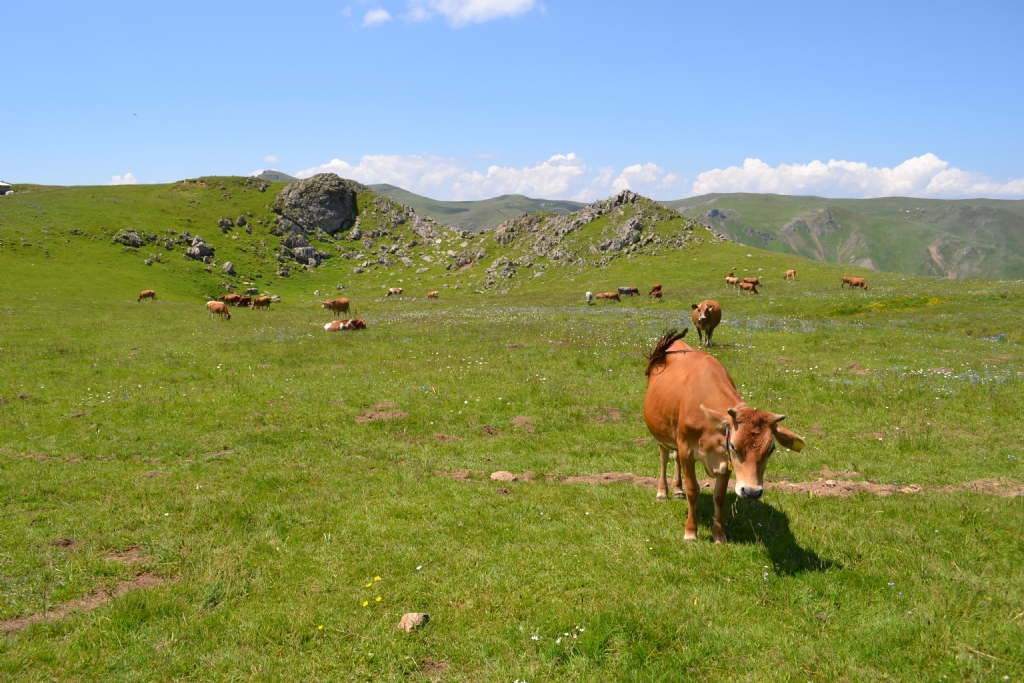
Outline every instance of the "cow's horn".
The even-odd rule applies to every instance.
[[[775,414],[775,421],[778,422],[785,420],[786,416],[783,414]]]

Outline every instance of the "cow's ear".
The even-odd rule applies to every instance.
[[[775,437],[784,447],[797,452],[801,451],[805,445],[804,439],[800,436],[780,425],[776,424],[773,428],[773,432]]]
[[[698,308],[698,305],[694,303],[694,304],[691,305],[691,307],[694,311],[695,310]]]
[[[726,429],[735,424],[735,418],[731,416],[709,408],[701,404],[700,407],[706,418],[712,425],[715,428],[724,434]]]

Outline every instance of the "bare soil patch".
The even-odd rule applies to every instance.
[[[398,406],[398,404],[394,402],[388,401],[379,402],[372,405],[371,407],[377,409],[394,408]]]
[[[528,433],[533,434],[537,432],[533,424],[533,418],[528,416],[517,416],[511,420],[514,427],[519,427]]]
[[[604,407],[599,417],[595,419],[595,423],[600,424],[610,421],[618,421],[621,417],[621,411],[612,407]]]
[[[452,472],[437,471],[434,473],[438,476],[450,478],[462,481],[473,481],[481,478],[485,475],[483,471],[463,469],[458,469]]]
[[[481,426],[482,431],[487,435],[494,436],[500,434],[500,430],[493,426],[485,424]]]
[[[652,437],[638,437],[633,440],[634,446],[642,447],[648,445],[653,441]]]
[[[986,358],[981,360],[987,363],[998,364],[1012,359],[1012,356],[1009,354],[1000,354],[993,358]]]
[[[77,547],[80,543],[78,540],[70,538],[63,538],[51,541],[49,544],[52,547],[59,547],[72,549]]]
[[[95,590],[87,596],[56,606],[48,611],[23,617],[9,619],[0,621],[0,633],[9,633],[19,631],[35,623],[62,618],[72,611],[94,609],[108,603],[114,598],[134,590],[156,587],[162,585],[167,581],[154,573],[144,573],[131,580],[121,580],[111,589],[102,588]]]
[[[456,440],[457,437],[440,433],[434,435],[434,439],[442,443],[448,443]]]
[[[884,496],[900,493],[905,494],[921,493],[925,489],[915,484],[903,486],[892,484],[881,484],[864,481],[851,481],[839,479],[821,479],[813,482],[774,482],[765,484],[765,488],[797,493],[807,493],[812,496],[827,497],[849,497],[861,492]]]
[[[385,411],[369,411],[355,418],[356,422],[361,423],[365,423],[384,420],[400,419],[409,416],[405,412],[398,410],[387,410]]]
[[[114,551],[105,556],[107,560],[120,563],[126,565],[136,564],[143,561],[146,556],[143,550],[138,545],[132,545],[125,549]]]
[[[164,472],[157,470],[151,470],[142,473],[139,475],[149,478],[154,478],[165,474]]]
[[[525,344],[519,343],[514,343],[512,344],[508,344],[506,348],[511,349],[523,348]]]
[[[449,668],[447,664],[430,658],[426,658],[421,661],[420,668],[421,672],[428,677],[435,680],[439,679],[442,674]]]
[[[781,356],[775,361],[780,364],[795,363],[799,363],[800,361],[796,359],[789,358],[784,356]]]
[[[1024,484],[1015,483],[1004,479],[979,479],[964,484],[945,486],[935,490],[946,492],[953,492],[966,491],[981,494],[994,495],[1002,497],[1012,497],[1024,495]]]
[[[72,419],[79,418],[92,414],[89,412],[78,412],[76,413],[72,413],[68,415],[68,418]]]

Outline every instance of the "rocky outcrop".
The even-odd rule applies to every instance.
[[[144,246],[145,242],[143,239],[135,230],[128,229],[118,231],[112,238],[114,242],[122,244],[129,247],[138,248]]]
[[[197,235],[193,239],[190,246],[185,253],[185,257],[195,260],[203,261],[205,263],[210,263],[214,254],[214,248],[207,244],[202,237]]]
[[[332,173],[325,173],[292,183],[285,187],[276,198],[273,210],[281,216],[281,228],[288,233],[302,232],[313,233],[319,230],[331,235],[349,228],[355,223],[357,216],[356,193],[369,189],[354,181],[343,179]]]
[[[221,268],[222,272],[226,275],[235,275],[235,271],[233,262],[229,261],[224,263]]]

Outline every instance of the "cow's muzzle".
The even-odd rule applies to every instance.
[[[763,486],[757,486],[741,485],[737,484],[736,489],[737,494],[742,498],[755,500],[760,498],[763,494]]]

